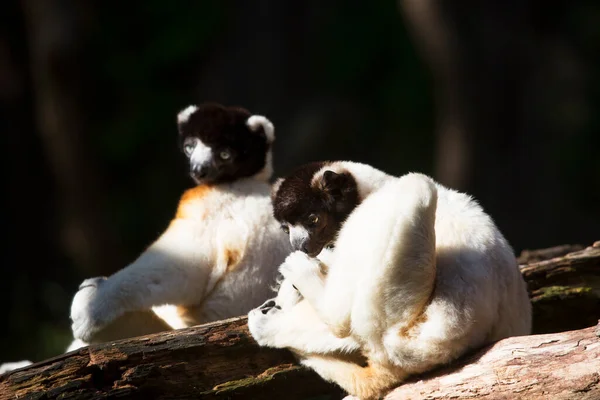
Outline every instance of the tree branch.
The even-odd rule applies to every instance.
[[[434,399],[515,399],[595,399],[600,398],[600,325],[586,329],[559,333],[508,338],[500,341],[475,353],[471,356],[463,358],[456,364],[402,385],[387,396],[385,400]]]
[[[191,398],[222,399],[307,399],[317,396],[321,399],[338,399],[343,394],[335,385],[326,383],[310,370],[300,367],[288,351],[258,347],[249,333],[243,317],[190,328],[86,347],[0,376],[0,400],[19,398],[44,399],[93,399],[118,397],[132,399]],[[388,399],[410,398],[421,399],[472,398],[503,399],[507,398],[536,399],[543,397],[557,399],[600,398],[600,327],[593,328],[600,316],[600,242],[583,250],[520,266],[529,287],[534,311],[534,330],[560,333],[509,338],[462,358],[448,367],[407,382],[388,395]],[[563,332],[570,325],[582,325],[588,328]],[[555,249],[540,254],[563,254]]]

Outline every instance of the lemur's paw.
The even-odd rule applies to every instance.
[[[107,279],[106,277],[95,277],[93,278],[89,278],[84,280],[79,286],[79,290],[89,287],[96,287],[96,288],[103,284]]]
[[[294,285],[302,293],[304,284],[315,278],[320,278],[322,274],[321,268],[321,264],[318,259],[312,257],[301,251],[295,251],[288,256],[284,262],[279,268],[280,273]]]
[[[74,338],[86,342],[90,342],[94,335],[114,319],[117,317],[117,310],[113,307],[103,298],[101,289],[107,278],[103,277],[87,279],[79,286],[79,290],[75,295],[71,307],[71,311],[72,329]]]
[[[248,315],[248,326],[251,334],[260,346],[269,346],[274,347],[274,329],[277,315],[281,312],[281,307],[275,303],[275,299],[268,300],[260,306],[250,311]]]

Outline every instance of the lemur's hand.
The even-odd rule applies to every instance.
[[[119,316],[119,310],[111,304],[110,299],[108,299],[102,288],[105,284],[107,279],[106,277],[88,278],[79,286],[79,290],[75,295],[72,303],[71,310],[72,329],[74,338],[79,339],[85,342],[90,342],[95,334],[112,321]]]
[[[268,300],[260,306],[250,311],[248,315],[248,325],[250,333],[260,346],[276,347],[276,339],[279,325],[279,321],[281,317],[282,311],[281,307],[276,302],[276,298]]]
[[[311,302],[317,299],[322,289],[325,275],[323,269],[324,267],[318,259],[311,257],[300,251],[296,251],[287,256],[284,262],[279,268],[280,273],[284,276],[285,280],[290,282],[300,293],[304,297],[308,298]]]
[[[317,279],[321,280],[323,276],[319,260],[308,255],[301,251],[295,251],[290,254],[279,268],[280,273],[288,280],[302,293],[304,287],[311,284],[313,280]]]

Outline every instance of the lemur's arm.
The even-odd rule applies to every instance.
[[[94,334],[116,318],[129,311],[148,310],[154,306],[166,304],[188,305],[197,304],[204,297],[213,267],[215,250],[211,248],[210,238],[206,235],[202,235],[197,231],[198,227],[192,221],[176,219],[161,236],[131,264],[108,278],[92,278],[83,282],[73,300],[71,311],[72,327],[75,338],[88,342]]]
[[[354,296],[355,287],[350,279],[337,279],[336,275],[324,278],[324,270],[328,268],[317,259],[313,258],[302,252],[296,251],[289,256],[280,268],[281,273],[294,284],[302,295],[315,311],[319,318],[328,326],[330,331],[338,337],[345,337],[349,336],[350,317]],[[348,269],[347,274],[353,274]]]
[[[334,335],[326,324],[322,322],[309,303],[305,300],[290,308],[282,308],[277,302],[277,298],[266,302],[260,307],[253,310],[249,313],[248,325],[251,333],[257,342],[263,346],[279,348],[288,348],[305,355],[310,354],[352,353],[359,349],[358,343],[350,337],[344,338],[339,338]]]

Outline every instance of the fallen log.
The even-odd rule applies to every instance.
[[[519,266],[527,284],[533,307],[533,333],[548,333],[579,329],[594,325],[600,316],[600,241],[584,249],[544,260]],[[553,249],[564,249],[564,246],[537,252],[551,253]]]
[[[463,358],[457,363],[422,377],[419,381],[412,380],[402,385],[386,396],[386,400],[438,400],[451,399],[455,400],[468,399],[551,399],[555,400],[592,399],[600,399],[600,322],[598,326],[579,330],[550,334],[515,337],[502,340],[471,355]]]
[[[262,348],[256,345],[247,328],[246,318],[242,317],[175,331],[170,331],[141,337],[85,347],[0,376],[0,399],[104,399],[109,398],[142,399],[191,398],[216,399],[275,399],[279,398],[304,399],[325,393],[341,395],[341,391],[320,379],[316,374],[297,365],[291,353],[281,350]]]
[[[286,351],[258,347],[248,332],[245,318],[235,318],[225,321],[86,347],[0,376],[0,399],[101,399],[117,397],[131,399],[199,398],[212,399],[338,399],[343,396],[340,389],[323,381],[314,373],[297,365],[292,355]],[[527,282],[533,305],[535,332],[562,332],[505,339],[472,355],[463,358],[447,368],[404,384],[390,394],[388,399],[411,398],[443,399],[448,398],[530,398],[583,399],[600,398],[600,339],[593,327],[600,316],[600,242],[588,248],[548,259],[538,258],[532,263],[521,265],[521,270]]]

